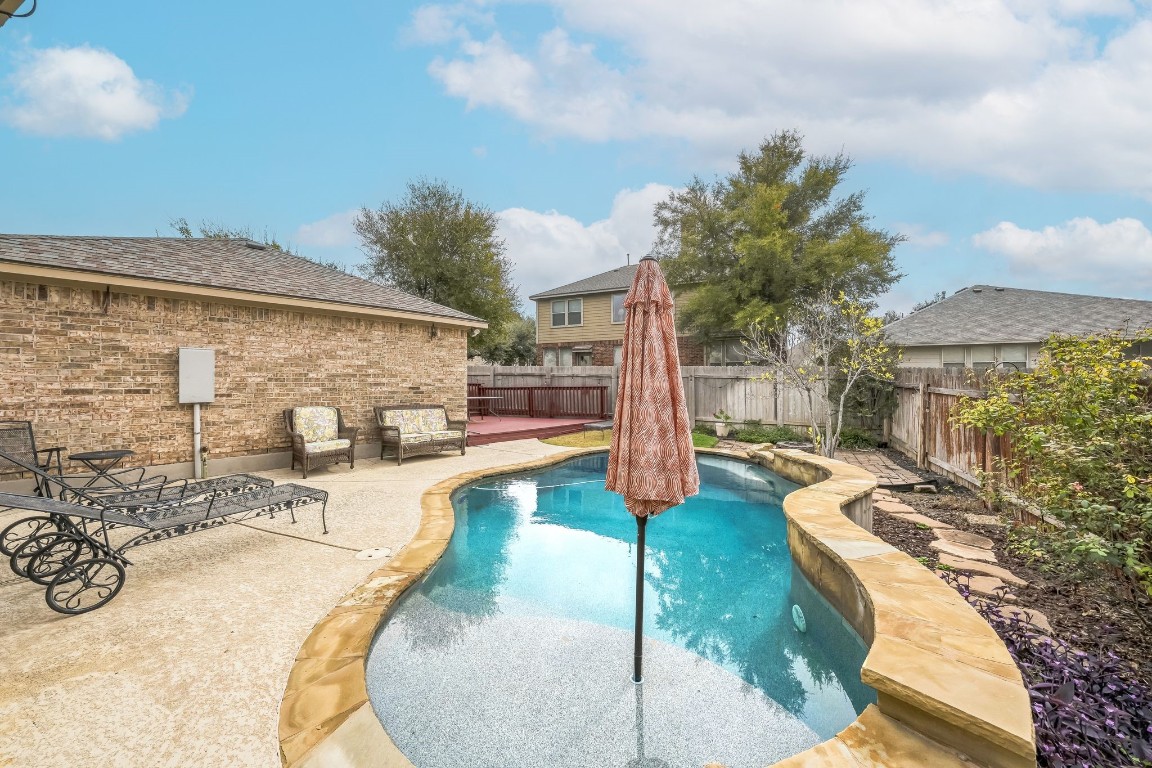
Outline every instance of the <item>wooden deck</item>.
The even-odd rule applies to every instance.
[[[584,424],[600,420],[595,418],[533,418],[513,416],[498,417],[486,416],[484,418],[472,417],[468,423],[468,446],[475,446],[520,439],[553,437],[582,431]]]

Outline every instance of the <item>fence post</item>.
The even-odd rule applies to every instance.
[[[780,385],[780,380],[779,370],[774,371],[773,384],[775,420],[777,426],[784,426],[784,421],[783,389]]]
[[[490,368],[491,387],[495,388],[497,385],[497,366],[493,364]]]
[[[918,426],[919,436],[919,444],[917,454],[917,467],[923,469],[927,468],[928,445],[929,401],[930,394],[928,388],[927,377],[923,377],[919,385],[920,415],[920,422]]]
[[[696,378],[693,373],[689,373],[688,378],[688,406],[690,418],[690,423],[695,426],[697,417],[696,400]]]

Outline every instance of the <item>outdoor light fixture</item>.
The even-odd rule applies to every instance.
[[[431,339],[435,339],[438,335],[438,329],[434,324],[430,326],[430,330],[429,334]]]

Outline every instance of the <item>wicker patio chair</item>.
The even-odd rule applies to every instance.
[[[63,473],[61,454],[63,447],[37,449],[31,421],[0,421],[0,454],[8,454],[27,464],[32,465],[50,474],[59,475]],[[23,468],[0,455],[0,476],[20,473],[27,474]],[[34,476],[36,495],[51,496],[51,489],[40,480],[39,476]]]
[[[344,424],[340,408],[324,406],[307,406],[283,410],[285,425],[292,439],[292,470],[298,461],[303,470],[303,478],[307,480],[309,468],[346,461],[354,468],[354,456],[358,427],[349,427]]]

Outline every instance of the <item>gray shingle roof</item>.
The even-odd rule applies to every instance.
[[[468,314],[277,250],[239,239],[98,237],[0,235],[0,271],[7,262],[247,292],[266,295],[406,312],[459,320],[478,320]]]
[[[963,288],[942,301],[913,313],[886,326],[885,331],[889,341],[906,346],[1039,342],[1053,333],[1082,335],[1127,327],[1131,331],[1152,326],[1152,301],[1110,298],[980,285]]]
[[[532,295],[528,298],[533,301],[545,298],[583,294],[623,291],[629,290],[639,264],[633,264],[612,270],[587,278],[555,288]]]

